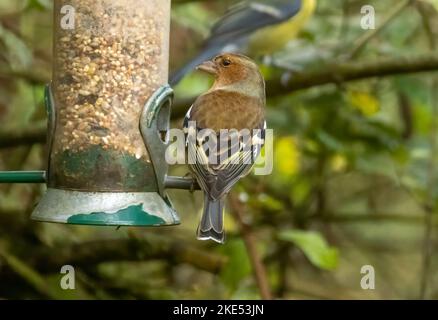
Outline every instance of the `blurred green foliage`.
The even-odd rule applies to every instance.
[[[434,250],[436,243],[438,181],[436,172],[437,100],[436,74],[432,72],[371,79],[315,87],[271,98],[268,91],[268,123],[275,133],[274,172],[269,176],[249,176],[234,190],[246,208],[245,215],[254,232],[258,251],[268,271],[268,278],[275,297],[288,299],[303,298],[418,298],[422,281],[427,283],[427,298],[438,298],[438,261],[432,251],[424,252],[424,231],[428,222],[433,232],[429,242]],[[33,223],[28,220],[31,210],[44,190],[42,186],[18,185],[2,185],[0,191],[0,298],[105,298],[146,299],[179,298],[186,299],[259,298],[252,265],[238,226],[227,208],[226,226],[229,231],[227,243],[223,246],[195,241],[194,236],[202,203],[202,195],[180,191],[169,192],[184,223],[179,227],[160,230],[97,228]],[[0,8],[0,139],[9,139],[7,135],[44,124],[43,88],[51,73],[51,0],[1,0]],[[365,32],[360,27],[360,7],[366,3],[375,6],[377,26],[398,1],[335,0],[318,2],[317,11],[298,38],[271,58],[273,64],[261,66],[267,79],[324,69],[326,65],[342,61]],[[149,246],[154,247],[154,240],[142,240],[147,249],[140,254],[129,246],[125,248],[126,254],[114,253],[98,261],[82,262],[76,273],[77,290],[72,293],[59,289],[60,268],[51,268],[37,260],[41,252],[90,242],[107,240],[142,239],[151,234],[205,253],[209,261],[221,256],[227,263],[218,267],[196,267],[198,257],[188,254],[178,260],[173,253],[150,256]],[[414,4],[401,12],[378,34],[372,38],[353,61],[359,63],[383,57],[415,56],[430,51],[430,37],[436,37],[437,1],[417,1],[426,6],[432,29],[429,33],[424,27],[425,19]],[[174,70],[196,53],[213,22],[235,1],[212,1],[174,3],[172,17],[171,66]],[[35,143],[0,150],[0,170],[44,169],[45,148]],[[195,96],[208,88],[210,80],[194,72],[176,88],[177,99]],[[361,290],[360,270],[363,265],[373,265],[376,271],[376,289],[372,291]],[[172,167],[172,174],[185,175],[187,167]],[[61,261],[74,263],[80,249]],[[180,128],[182,119],[174,119],[173,125]],[[426,254],[429,258],[427,268],[423,262]]]

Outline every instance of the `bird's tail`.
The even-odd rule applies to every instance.
[[[197,232],[197,236],[198,240],[213,240],[219,243],[224,243],[225,236],[223,224],[223,219],[224,199],[212,200],[206,193],[204,200],[204,206],[203,213]]]

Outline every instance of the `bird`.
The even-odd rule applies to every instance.
[[[199,65],[196,69],[214,76],[214,82],[210,89],[199,96],[192,105],[185,116],[183,125],[186,136],[186,147],[190,169],[204,194],[204,204],[203,213],[197,231],[197,239],[202,240],[211,240],[224,244],[225,236],[223,223],[224,207],[224,201],[227,194],[236,182],[250,172],[264,144],[266,127],[265,114],[266,97],[265,90],[265,81],[256,63],[246,56],[232,53],[223,53]]]
[[[211,30],[210,35],[204,42],[203,48],[199,54],[181,68],[172,74],[169,81],[170,85],[175,86],[186,74],[203,61],[210,59],[223,52],[245,53],[250,52],[252,56],[265,56],[281,49],[292,39],[296,36],[313,13],[316,6],[316,0],[253,0],[239,3],[228,10],[223,17],[218,20],[213,26]]]

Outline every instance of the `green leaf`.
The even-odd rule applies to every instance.
[[[298,248],[302,250],[311,263],[317,267],[326,270],[333,270],[338,266],[339,258],[339,253],[337,248],[331,247],[327,244],[326,240],[318,233],[313,231],[292,230],[288,230],[280,233],[279,238],[282,240],[294,243]]]
[[[436,10],[438,11],[438,0],[424,0],[422,1],[429,2],[435,9]]]
[[[275,146],[275,163],[276,169],[280,176],[286,179],[290,179],[290,178],[298,173],[300,168],[300,151],[298,145],[297,139],[292,136],[286,136],[277,139]]]
[[[343,144],[335,137],[330,134],[327,132],[321,129],[322,130],[318,130],[316,134],[318,139],[322,145],[324,145],[328,150],[335,151],[342,151],[344,148]]]
[[[245,245],[243,241],[239,239],[232,239],[227,242],[221,249],[220,251],[228,257],[228,262],[221,272],[221,277],[223,281],[231,290],[235,290],[238,288],[240,281],[246,277],[251,274],[251,266],[246,250]]]
[[[5,55],[9,62],[11,69],[16,70],[22,70],[26,69],[30,67],[33,59],[33,56],[31,51],[25,43],[18,37],[15,34],[4,28],[0,24],[0,40],[4,45],[6,49]]]
[[[304,177],[300,176],[299,178],[295,180],[291,187],[291,192],[290,196],[292,197],[293,201],[293,203],[297,206],[301,206],[308,199],[310,194],[312,190],[312,185],[310,181]]]
[[[355,108],[359,110],[364,116],[371,116],[377,113],[380,109],[380,104],[378,99],[374,95],[370,93],[365,91],[353,90],[349,90],[347,94],[347,99],[350,104]]]
[[[211,12],[207,10],[202,6],[196,3],[191,3],[179,6],[175,6],[172,10],[172,19],[173,19],[180,24],[190,28],[197,32],[203,34],[205,38],[209,34],[210,24],[217,19]]]
[[[271,196],[265,193],[261,193],[257,198],[257,199],[261,204],[263,207],[269,210],[274,211],[280,211],[284,209],[284,203]]]
[[[50,9],[52,5],[52,1],[50,0],[28,0],[27,7],[27,9],[32,9],[45,10]]]
[[[25,7],[26,3],[27,0],[1,0],[0,3],[0,16],[16,15],[20,13],[23,9]]]
[[[396,168],[396,165],[390,154],[382,152],[377,154],[364,154],[358,158],[355,165],[357,170],[363,172],[367,174],[376,174],[388,177],[389,178],[398,183],[398,176]]]

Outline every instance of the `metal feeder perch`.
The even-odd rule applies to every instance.
[[[89,225],[145,226],[175,225],[180,223],[179,218],[165,192],[166,188],[189,189],[193,183],[192,179],[167,176],[168,166],[164,159],[167,145],[166,135],[169,125],[173,90],[167,85],[170,12],[170,0],[55,0],[54,60],[53,81],[46,89],[45,98],[48,116],[48,140],[49,155],[47,172],[0,172],[0,183],[26,183],[47,182],[47,191],[33,212],[32,219],[40,221]]]

